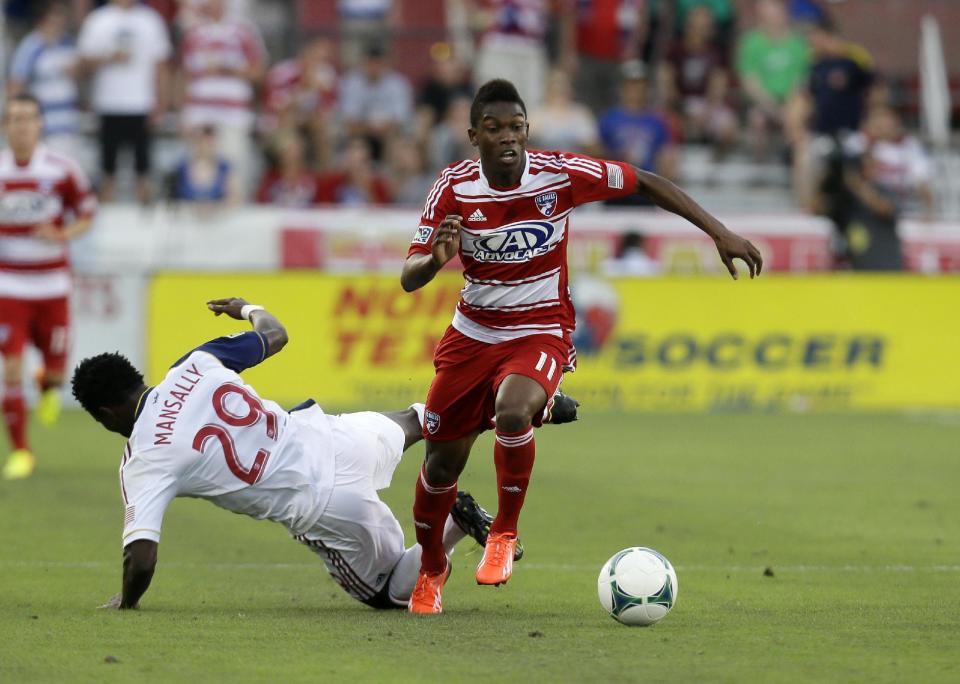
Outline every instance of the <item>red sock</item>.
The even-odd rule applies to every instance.
[[[529,426],[525,431],[517,433],[496,432],[496,442],[494,450],[494,458],[496,469],[499,501],[497,515],[491,526],[491,533],[511,533],[516,534],[519,517],[523,504],[535,458],[535,444],[533,428]]]
[[[2,402],[2,410],[12,444],[15,450],[28,448],[26,435],[27,419],[27,413],[22,388],[19,384],[6,386]]]
[[[445,570],[447,561],[443,545],[444,524],[456,499],[457,491],[457,483],[442,485],[432,485],[426,481],[425,466],[423,466],[418,477],[413,510],[416,538],[422,548],[421,571],[432,574],[438,574]]]

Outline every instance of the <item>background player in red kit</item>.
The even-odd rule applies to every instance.
[[[452,322],[434,354],[436,375],[427,396],[424,424],[426,459],[417,482],[414,509],[417,539],[423,548],[421,573],[409,604],[411,613],[441,613],[441,591],[450,570],[441,544],[444,520],[457,494],[457,482],[478,434],[493,425],[496,431],[495,458],[499,505],[476,575],[478,584],[499,585],[511,578],[518,520],[536,454],[532,428],[542,422],[565,370],[572,370],[576,359],[569,336],[576,325],[567,282],[566,250],[569,212],[580,204],[638,193],[694,224],[714,239],[720,257],[735,279],[734,257],[747,263],[751,277],[760,273],[763,258],[750,242],[730,231],[668,180],[620,162],[598,160],[575,154],[526,150],[529,128],[524,104],[512,83],[497,79],[484,84],[477,92],[471,110],[470,141],[479,150],[479,160],[466,160],[445,169],[430,191],[400,279],[406,292],[425,286],[458,251],[464,266],[465,285]]]
[[[38,417],[43,424],[53,424],[59,414],[60,394],[69,341],[68,297],[71,286],[67,241],[89,230],[96,207],[96,199],[85,175],[74,161],[40,144],[42,121],[39,104],[32,96],[21,94],[8,99],[4,112],[4,126],[9,148],[0,152],[0,354],[3,358],[5,388],[2,397],[2,408],[13,449],[2,471],[5,479],[27,478],[34,469],[34,458],[27,441],[27,418],[23,390],[23,352],[27,342],[34,344],[43,355],[44,373],[41,382],[42,397],[38,409]]]

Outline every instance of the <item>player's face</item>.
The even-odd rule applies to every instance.
[[[522,109],[518,103],[500,102],[489,104],[483,109],[478,127],[469,129],[470,143],[478,148],[483,167],[486,171],[503,176],[517,176],[522,172],[525,161],[524,157],[529,131],[529,125]]]
[[[6,136],[11,147],[18,151],[32,151],[39,141],[42,128],[42,119],[38,108],[34,102],[12,101],[7,106],[4,124]]]

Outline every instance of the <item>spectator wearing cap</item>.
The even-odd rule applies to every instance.
[[[485,25],[476,59],[475,76],[479,84],[498,78],[509,79],[514,83],[529,109],[537,108],[543,101],[548,70],[547,39],[551,7],[560,4],[555,0],[474,0],[481,23]]]
[[[622,69],[621,104],[608,110],[599,121],[601,138],[609,158],[625,161],[643,170],[655,172],[667,178],[677,179],[677,159],[669,124],[663,116],[648,104],[648,81],[645,66],[640,61],[632,61],[624,64]],[[639,196],[634,195],[619,203],[643,203]]]
[[[406,78],[390,67],[383,49],[378,45],[370,45],[362,65],[348,73],[342,82],[340,106],[348,137],[364,137],[370,142],[373,158],[378,161],[382,159],[387,142],[392,135],[408,128],[413,122],[413,102],[411,86]]]
[[[167,108],[169,72],[166,64],[172,50],[166,25],[156,11],[133,0],[113,0],[109,4],[91,12],[82,23],[78,43],[81,71],[93,75],[91,97],[93,108],[100,118],[101,181],[99,192],[101,200],[110,201],[113,196],[118,150],[128,147],[133,148],[139,200],[145,204],[152,199],[151,131]]]
[[[38,100],[43,116],[44,137],[46,145],[75,159],[83,158],[82,141],[79,136],[80,113],[78,105],[79,95],[76,79],[77,73],[77,57],[75,44],[67,29],[69,18],[67,8],[62,2],[52,2],[44,8],[35,29],[20,42],[12,57],[10,74],[7,86],[9,96],[27,91]]]
[[[640,46],[647,32],[647,14],[642,3],[635,0],[567,0],[569,7],[560,14],[560,33],[563,44],[562,57],[568,72],[576,73],[575,88],[579,98],[596,113],[604,112],[616,104],[620,78],[619,66],[623,61],[635,59],[639,56]]]
[[[806,80],[809,68],[809,50],[804,38],[792,30],[784,0],[759,0],[755,3],[757,26],[741,36],[738,47],[737,72],[749,106],[748,115],[749,137],[755,158],[768,157],[771,145],[771,133],[787,132],[788,136],[793,132],[784,129],[790,115],[788,107]]]
[[[738,121],[728,102],[729,74],[723,54],[713,41],[713,19],[710,8],[703,5],[693,8],[686,16],[686,24],[682,38],[672,45],[660,68],[661,91],[668,105],[682,118],[685,140],[708,142],[714,145],[717,155],[721,156],[734,145],[738,132]]]
[[[182,61],[184,81],[184,100],[182,119],[185,128],[213,127],[216,131],[219,152],[229,161],[241,186],[247,189],[251,182],[251,161],[254,157],[251,137],[255,121],[254,102],[255,87],[262,79],[265,71],[266,53],[262,39],[256,26],[247,21],[227,16],[225,0],[206,0],[200,19],[184,36],[182,47]]]

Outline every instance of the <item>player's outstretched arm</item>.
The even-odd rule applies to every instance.
[[[401,276],[401,285],[406,292],[412,292],[422,287],[431,281],[446,263],[450,261],[458,252],[460,244],[460,232],[462,217],[457,215],[447,215],[437,228],[433,237],[430,254],[413,254],[407,258]]]
[[[285,328],[276,317],[261,307],[255,307],[242,298],[233,297],[207,301],[207,307],[217,316],[224,314],[237,320],[249,320],[256,332],[263,336],[266,341],[267,347],[265,358],[272,356],[281,350],[288,343],[288,336]],[[246,309],[243,307],[251,307],[251,309]]]
[[[636,192],[648,198],[660,207],[684,218],[694,224],[713,239],[721,259],[734,279],[738,276],[733,260],[739,258],[747,264],[751,279],[761,273],[763,262],[761,253],[752,243],[728,229],[715,217],[705,210],[681,189],[668,180],[656,174],[636,169],[637,181]]]

